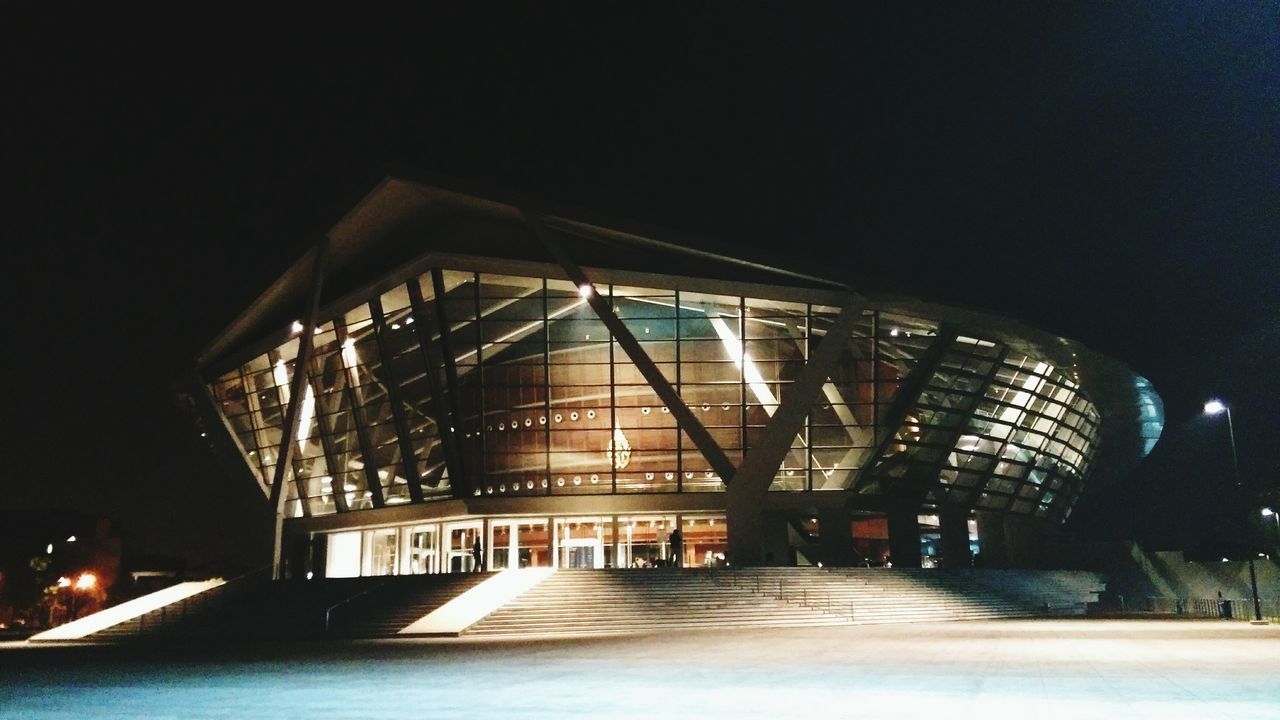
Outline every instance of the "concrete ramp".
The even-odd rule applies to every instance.
[[[552,575],[556,570],[548,568],[527,568],[499,572],[407,626],[399,631],[397,635],[459,635],[469,627],[539,584]]]
[[[225,584],[223,579],[217,578],[204,581],[183,582],[120,604],[29,637],[29,642],[60,641],[70,641],[82,639],[116,625],[132,620],[148,613],[181,601]]]

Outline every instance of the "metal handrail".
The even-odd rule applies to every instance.
[[[249,581],[264,573],[272,570],[273,566],[267,564],[226,581],[221,585],[182,599],[177,604],[181,605],[181,612],[175,619],[168,611],[169,605],[158,608],[160,614],[158,622],[153,617],[150,625],[146,621],[147,616],[157,611],[153,610],[138,616],[134,636],[140,636],[149,631],[153,632],[185,619],[188,614],[188,606],[193,603],[198,603],[201,611],[210,605],[210,597],[223,608],[227,606],[229,596],[242,590]]]
[[[357,599],[369,594],[386,586],[386,581],[375,584],[326,608],[324,614],[324,635],[329,636],[331,629],[331,619],[333,611]]]

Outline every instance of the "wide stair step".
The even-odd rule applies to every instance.
[[[1027,604],[1003,595],[967,577],[936,571],[785,568],[732,570],[683,569],[562,571],[470,627],[466,636],[537,636],[632,633],[723,627],[786,627],[991,619],[1034,615],[1037,610]]]

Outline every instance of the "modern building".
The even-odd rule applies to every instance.
[[[1110,482],[1149,451],[1164,425],[1161,401],[1148,383],[1114,360],[1016,321],[912,298],[863,294],[843,284],[681,246],[582,214],[392,177],[378,185],[203,351],[187,387],[208,438],[242,483],[255,483],[277,514],[276,555],[283,574],[336,576],[449,572],[529,566],[640,567],[679,561],[685,565],[818,564],[968,565],[975,551],[987,565],[1016,563],[1068,518],[1086,483]]]

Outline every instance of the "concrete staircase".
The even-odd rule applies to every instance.
[[[1042,613],[1036,604],[1003,594],[965,574],[934,570],[832,569],[803,568],[756,568],[737,570],[669,569],[643,570],[563,571],[480,621],[463,634],[470,636],[605,634],[727,627],[781,627],[974,620],[1032,616]]]
[[[469,628],[463,635],[485,637],[517,635],[609,634],[726,627],[787,627],[843,624],[844,620],[823,612],[763,595],[747,585],[735,586],[717,582],[710,570],[652,569],[646,570],[617,569],[613,570],[562,570]]]
[[[333,609],[331,613],[330,635],[340,637],[393,637],[402,629],[493,575],[487,573],[467,573],[408,576],[395,578]]]
[[[1081,614],[1103,585],[1102,577],[1092,573],[1010,570],[756,568],[734,569],[562,570],[551,575],[467,628],[468,619],[452,631],[475,637],[589,635],[739,627],[788,627],[997,619],[1045,614]],[[96,642],[199,639],[219,641],[332,637],[395,637],[405,628],[487,579],[502,580],[504,575],[470,574],[359,578],[273,582],[265,577],[243,577],[96,633],[85,639]],[[478,615],[486,610],[466,603]]]
[[[1000,593],[968,577],[942,570],[868,569],[761,568],[721,572],[718,581],[732,585],[758,588],[762,594],[839,617],[852,624],[866,624],[979,620],[1038,615],[1037,609],[1026,602]]]
[[[242,578],[105,629],[85,638],[91,642],[176,641],[184,640],[223,641],[333,637],[387,637],[491,575],[473,574],[321,579],[306,581],[272,581],[266,576]]]

